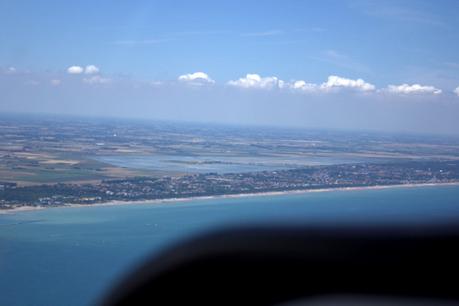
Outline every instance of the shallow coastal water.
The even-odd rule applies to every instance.
[[[238,157],[230,156],[225,156],[201,155],[197,156],[177,155],[112,155],[110,156],[98,156],[93,159],[117,166],[138,169],[146,169],[160,171],[165,171],[195,173],[206,173],[213,172],[220,173],[266,171],[289,169],[307,166],[341,164],[347,163],[370,162],[375,160],[371,158],[357,157],[340,158],[329,156],[286,156],[282,157],[266,156],[259,156],[255,157],[243,156]]]
[[[394,188],[371,190],[335,191],[274,196],[205,199],[173,203],[93,207],[57,208],[6,215],[0,215],[0,305],[91,305],[108,289],[114,280],[134,266],[145,256],[156,253],[178,240],[208,229],[231,225],[266,222],[313,224],[359,223],[380,224],[406,223],[459,222],[459,186],[436,186],[432,187]]]

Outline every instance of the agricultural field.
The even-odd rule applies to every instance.
[[[0,119],[0,181],[16,183],[21,186],[62,183],[87,184],[98,183],[104,180],[140,177],[182,176],[192,173],[247,173],[261,171],[286,170],[308,166],[359,163],[374,163],[417,160],[459,160],[459,140],[435,136],[422,138],[415,135],[389,135],[373,133],[360,133],[311,130],[247,127],[161,122],[55,117],[43,116],[25,117],[2,115]]]

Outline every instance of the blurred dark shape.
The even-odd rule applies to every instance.
[[[459,302],[459,292],[456,280],[459,270],[459,227],[455,225],[447,226],[413,226],[384,228],[380,227],[300,227],[267,225],[258,227],[250,227],[222,230],[186,241],[148,261],[114,288],[102,306],[148,305],[273,305],[299,299],[306,299],[334,295],[363,295],[367,296],[443,300]]]

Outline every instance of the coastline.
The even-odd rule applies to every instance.
[[[449,182],[445,183],[420,183],[389,185],[366,186],[346,187],[335,187],[315,189],[304,189],[280,191],[272,191],[249,193],[218,195],[175,198],[146,200],[128,201],[113,201],[91,204],[68,204],[60,206],[47,207],[41,206],[21,206],[9,209],[0,210],[0,215],[14,214],[23,212],[32,211],[55,208],[80,208],[112,206],[131,205],[149,205],[169,203],[173,203],[188,202],[196,200],[203,200],[252,197],[281,196],[297,194],[303,194],[321,192],[349,191],[370,190],[374,190],[398,188],[414,188],[425,187],[448,186],[459,186],[459,182]]]

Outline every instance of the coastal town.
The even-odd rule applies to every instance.
[[[20,187],[13,183],[0,183],[0,209],[10,209],[22,206],[50,207],[74,204],[91,204],[106,203],[116,201],[137,201],[186,198],[196,197],[274,192],[340,188],[351,187],[389,186],[398,185],[455,183],[459,181],[459,161],[426,161],[424,162],[413,162],[377,164],[350,164],[306,167],[297,169],[240,173],[229,173],[225,174],[211,173],[187,175],[175,177],[171,176],[155,177],[140,177],[127,179],[105,180],[98,184],[71,184],[61,183],[49,185],[40,185]]]

